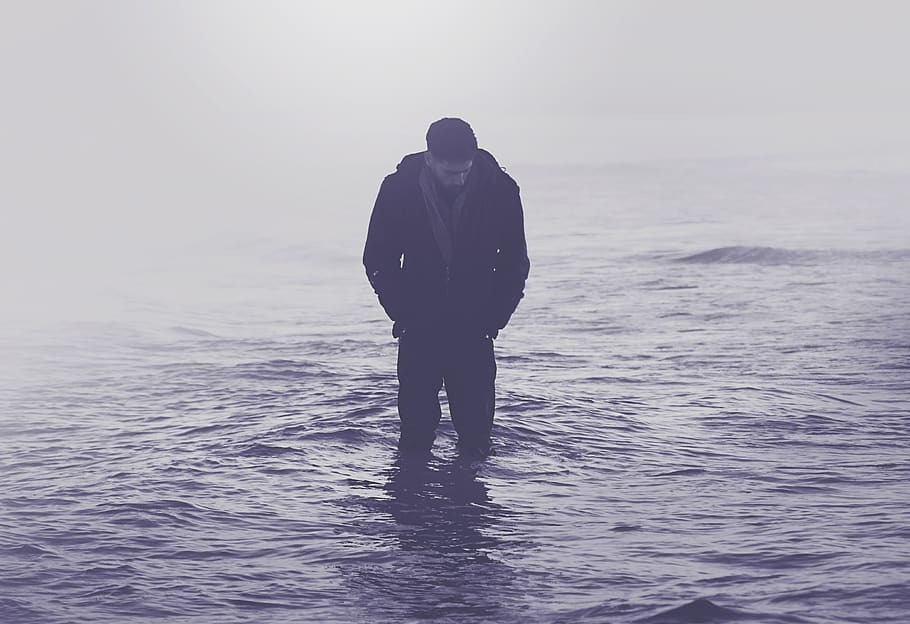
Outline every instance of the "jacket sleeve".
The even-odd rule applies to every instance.
[[[509,178],[508,191],[504,197],[502,209],[503,218],[499,238],[497,257],[495,268],[494,322],[498,331],[506,326],[524,294],[524,290],[530,267],[525,237],[523,211],[517,184]]]
[[[393,192],[393,184],[388,176],[382,183],[372,211],[363,257],[363,263],[370,283],[378,296],[380,303],[391,320],[396,321],[401,320],[403,297],[401,260],[403,253],[403,246],[400,208]]]

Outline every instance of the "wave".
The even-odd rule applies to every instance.
[[[660,613],[656,615],[639,620],[642,624],[661,624],[695,622],[740,620],[749,616],[739,611],[719,606],[709,600],[701,598],[692,602]]]
[[[751,613],[735,609],[720,606],[702,597],[689,603],[636,621],[642,624],[687,624],[691,622],[731,622],[736,621],[759,622],[763,624],[782,623],[799,623],[806,621],[798,616],[788,615],[775,615],[763,613]]]
[[[172,333],[181,336],[186,336],[196,338],[204,338],[221,339],[222,337],[209,331],[197,328],[178,325],[174,325],[169,328]]]
[[[840,260],[858,260],[876,262],[904,261],[910,259],[910,249],[882,250],[861,251],[857,250],[805,250],[758,246],[723,246],[674,259],[678,262],[698,264],[720,264],[729,263],[774,265],[779,264],[815,264],[832,262]]]
[[[705,598],[699,598],[688,603],[651,615],[645,616],[632,620],[638,624],[687,624],[699,622],[725,623],[730,622],[748,622],[756,624],[795,624],[807,622],[803,618],[793,615],[750,612],[721,606]],[[630,605],[622,606],[608,603],[561,614],[555,621],[562,624],[585,622],[602,622],[621,613],[628,616],[638,609]]]

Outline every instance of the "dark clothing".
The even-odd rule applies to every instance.
[[[369,279],[387,314],[395,323],[397,332],[413,328],[462,333],[466,335],[493,335],[505,327],[522,296],[529,269],[519,188],[488,152],[478,150],[468,180],[467,196],[457,221],[451,265],[447,265],[434,236],[425,200],[418,181],[424,165],[424,153],[410,154],[403,159],[395,172],[384,179],[373,209],[363,260]]]
[[[458,436],[459,446],[472,454],[483,454],[490,445],[490,432],[493,424],[496,365],[494,358],[492,339],[479,336],[465,338],[442,333],[421,334],[409,331],[400,338],[397,369],[399,382],[398,404],[401,427],[399,446],[403,451],[425,452],[432,446],[441,414],[438,394],[444,382],[451,417]]]
[[[424,153],[407,155],[383,182],[372,212],[363,260],[370,281],[393,325],[393,336],[400,337],[398,367],[401,430],[400,449],[427,451],[432,445],[441,413],[437,394],[445,382],[451,416],[459,437],[459,445],[472,450],[486,448],[493,421],[495,366],[492,339],[505,327],[522,297],[529,269],[519,188],[488,152],[478,149],[461,197],[450,189],[429,188]]]

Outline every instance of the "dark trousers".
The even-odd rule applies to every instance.
[[[401,426],[399,449],[404,452],[426,452],[431,448],[441,416],[441,409],[438,395],[443,383],[446,389],[451,417],[458,436],[459,448],[472,453],[487,454],[490,442],[490,432],[493,424],[496,368],[492,339],[479,336],[467,336],[438,332],[409,332],[400,336],[397,368],[399,384],[398,405]]]

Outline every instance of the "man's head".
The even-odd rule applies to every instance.
[[[473,164],[473,160],[478,147],[476,138],[470,125],[458,118],[443,118],[431,124],[426,135],[427,146],[426,163],[439,183],[447,187],[460,187],[464,184]]]

